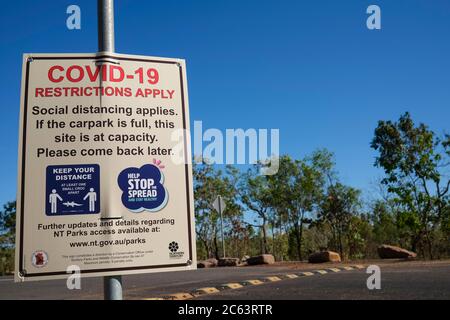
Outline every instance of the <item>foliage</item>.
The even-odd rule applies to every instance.
[[[410,236],[410,249],[414,251],[420,250],[427,251],[429,257],[433,259],[433,235],[437,229],[444,227],[448,220],[448,215],[450,180],[448,176],[450,163],[450,139],[448,135],[442,140],[424,124],[415,125],[409,113],[404,113],[397,122],[385,121],[379,121],[371,146],[380,154],[376,157],[375,166],[384,169],[386,176],[382,181],[388,188],[388,192],[394,196],[393,200],[397,205],[397,226]]]
[[[14,269],[14,255],[15,233],[16,209],[16,201],[5,203],[2,211],[0,211],[0,275],[3,275],[12,273]]]
[[[360,191],[351,187],[343,185],[339,181],[330,185],[327,190],[326,194],[321,203],[318,217],[320,222],[328,223],[331,229],[331,233],[332,235],[330,245],[331,248],[340,253],[341,257],[345,257],[344,247],[344,243],[351,233],[352,219],[358,215],[358,211],[361,206]]]
[[[14,246],[15,240],[15,232],[16,210],[16,202],[12,201],[5,204],[2,211],[0,211],[0,248],[10,248]]]

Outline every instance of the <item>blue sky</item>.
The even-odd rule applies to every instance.
[[[368,147],[378,119],[397,119],[404,111],[410,111],[414,119],[426,123],[439,134],[449,129],[450,109],[450,1],[350,0],[268,1],[264,0],[154,1],[116,1],[116,52],[124,53],[185,58],[187,62],[191,120],[203,120],[203,128],[280,128],[280,150],[295,157],[302,157],[317,148],[325,147],[335,153],[338,169],[344,183],[370,191],[370,183],[382,173],[373,167],[375,153]],[[0,79],[2,108],[1,113],[0,204],[15,198],[17,166],[17,141],[20,93],[21,57],[24,52],[93,52],[97,51],[96,1],[42,1],[9,1],[2,4],[0,27],[2,46],[0,57],[2,75]],[[366,7],[371,4],[380,5],[382,12],[382,30],[372,32],[366,28]],[[67,7],[70,3],[80,5],[82,13],[82,30],[70,31],[65,26]]]

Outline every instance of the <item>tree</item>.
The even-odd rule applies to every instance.
[[[302,260],[302,245],[304,224],[312,221],[311,217],[314,211],[318,210],[322,198],[325,191],[326,181],[326,177],[332,174],[334,164],[333,159],[333,154],[325,149],[315,151],[311,156],[297,162],[297,169],[293,191],[291,196],[292,210],[290,215],[296,235],[298,250],[299,260]]]
[[[292,209],[291,203],[293,192],[293,182],[297,168],[294,160],[289,155],[284,155],[279,158],[279,166],[277,174],[275,175],[266,176],[266,178],[269,190],[270,208],[270,220],[272,228],[272,238],[273,254],[279,258],[283,256],[282,249],[283,232],[288,235],[286,240],[289,242],[290,234],[295,236],[299,235],[291,230],[290,217],[290,212]],[[277,227],[278,229],[278,237],[275,236]]]
[[[444,139],[440,139],[424,124],[415,125],[409,113],[404,113],[397,122],[385,121],[379,121],[370,146],[380,154],[376,157],[375,166],[384,169],[385,177],[382,181],[388,188],[389,192],[395,196],[394,200],[400,207],[398,222],[399,226],[409,230],[411,250],[417,251],[419,245],[423,246],[426,244],[430,258],[433,258],[432,234],[434,230],[444,223],[448,217],[450,179],[448,177],[450,162],[450,138],[447,134]]]
[[[14,269],[14,257],[15,235],[16,208],[16,201],[5,203],[2,211],[0,211],[0,275],[11,273]]]
[[[7,248],[14,247],[15,241],[16,204],[16,201],[7,202],[3,207],[3,209],[0,213],[0,247]]]
[[[328,223],[332,231],[332,242],[334,247],[339,251],[340,255],[344,258],[344,239],[349,235],[352,220],[354,216],[358,216],[358,211],[361,205],[360,196],[360,191],[351,187],[342,184],[337,182],[329,186],[326,195],[322,200],[318,218],[323,222]]]
[[[219,232],[219,215],[212,207],[212,203],[218,195],[222,196],[227,204],[224,214],[224,229],[227,228],[235,233],[238,230],[242,231],[246,229],[236,227],[238,222],[242,222],[242,210],[238,203],[238,195],[236,187],[239,173],[235,168],[227,167],[225,175],[221,170],[216,170],[214,166],[205,162],[200,164],[194,164],[193,168],[194,186],[194,201],[197,237],[203,245],[205,249],[207,257],[220,257],[219,251],[220,245],[218,244]]]
[[[291,239],[295,238],[296,244],[297,256],[299,260],[303,260],[302,246],[303,242],[303,234],[305,225],[311,223],[313,213],[318,207],[323,196],[327,175],[330,174],[334,164],[332,159],[334,155],[326,150],[316,150],[311,156],[307,156],[301,160],[293,160],[289,157],[285,157],[281,159],[279,173],[276,177],[270,177],[268,178],[277,182],[271,187],[274,193],[273,197],[277,203],[280,212],[285,212],[291,235]]]
[[[272,208],[272,194],[268,183],[267,176],[259,175],[260,165],[255,165],[246,172],[240,185],[241,193],[241,200],[245,207],[255,213],[260,220],[260,223],[254,226],[261,228],[262,236],[262,242],[261,253],[264,254],[269,252],[267,237],[267,227],[270,219],[269,215]]]
[[[396,217],[394,209],[395,205],[391,201],[387,200],[378,200],[373,203],[372,208],[371,221],[373,225],[373,229],[374,239],[377,243],[381,244],[400,245],[400,234],[396,224]]]

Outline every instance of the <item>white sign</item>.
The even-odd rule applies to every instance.
[[[196,257],[191,160],[189,130],[189,118],[185,61],[180,59],[174,59],[101,53],[102,54],[24,54],[21,101],[17,216],[16,281],[61,278],[67,277],[67,266],[80,266],[81,276],[98,276],[196,269]],[[179,140],[172,139],[177,130]]]
[[[225,202],[222,197],[223,196],[219,196],[221,195],[217,196],[213,203],[213,206],[216,211],[220,214],[222,214],[224,211],[226,206]]]

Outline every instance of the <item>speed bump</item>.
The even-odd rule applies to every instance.
[[[221,291],[214,287],[203,287],[205,288],[200,288],[196,290],[205,294],[210,294],[219,292]]]
[[[274,276],[268,276],[270,277],[265,277],[266,280],[267,278],[267,280],[272,282],[281,281],[281,278]]]
[[[174,293],[176,294],[171,294],[163,297],[164,300],[185,300],[190,299],[194,297],[192,294],[188,293]]]
[[[353,267],[349,267],[345,266],[347,267],[343,267],[344,269],[349,271],[350,270],[354,270],[354,268]]]
[[[323,274],[327,274],[328,272],[324,270],[315,270],[315,272],[316,272],[323,275]]]
[[[245,281],[252,285],[259,285],[264,283],[260,280],[255,279],[253,280],[249,280]]]
[[[223,286],[225,286],[231,289],[236,289],[244,287],[241,284],[237,283],[228,283]]]
[[[147,298],[143,300],[183,300],[192,299],[199,296],[218,293],[224,290],[244,288],[244,286],[261,285],[265,283],[299,278],[303,276],[313,276],[317,274],[325,275],[331,271],[335,273],[345,270],[363,269],[364,265],[353,265],[351,266],[346,266],[323,269],[310,271],[292,273],[275,275],[263,277],[256,279],[234,282],[232,282],[221,285],[210,287],[204,287],[188,292],[184,292]]]

